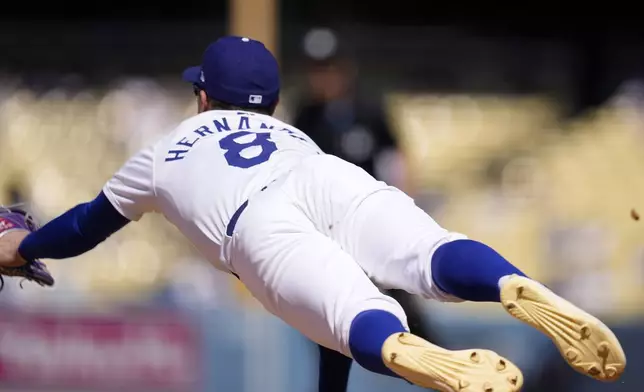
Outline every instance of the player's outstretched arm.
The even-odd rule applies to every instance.
[[[21,277],[44,286],[54,286],[54,279],[39,258],[69,258],[83,253],[93,248],[112,234],[126,225],[130,221],[114,208],[102,191],[92,202],[80,204],[61,215],[39,229],[30,215],[26,212],[17,208],[7,207],[0,208],[0,291],[4,286],[3,276]]]
[[[74,207],[37,230],[27,235],[20,243],[17,254],[26,260],[32,260],[44,258],[55,259],[62,259],[77,256],[91,250],[111,235],[125,226],[129,221],[116,210],[102,191],[95,199],[89,202],[80,204]]]
[[[13,267],[22,265],[27,262],[43,258],[60,259],[73,257],[84,253],[92,249],[111,235],[126,225],[130,221],[121,215],[112,205],[102,191],[95,199],[89,202],[80,204],[69,210],[37,230],[30,232],[26,230],[16,230],[3,236],[0,248],[0,266],[8,266]]]

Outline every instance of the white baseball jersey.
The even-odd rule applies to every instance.
[[[220,270],[227,270],[220,260],[221,246],[227,226],[233,214],[250,196],[295,167],[305,157],[322,153],[318,146],[301,131],[272,117],[254,113],[218,110],[204,112],[183,122],[171,133],[155,144],[138,152],[107,182],[103,189],[106,196],[121,214],[131,220],[137,221],[146,212],[159,212],[180,229],[207,259]]]

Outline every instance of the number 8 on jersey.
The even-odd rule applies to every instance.
[[[252,167],[267,161],[274,152],[277,151],[277,146],[270,138],[271,134],[247,131],[241,131],[230,134],[219,141],[220,148],[225,151],[224,156],[229,166],[245,169]],[[242,153],[253,148],[257,148],[261,149],[259,154],[250,158],[243,156]],[[249,135],[254,135],[253,139],[247,141]]]

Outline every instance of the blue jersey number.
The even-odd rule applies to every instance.
[[[277,151],[277,146],[270,138],[270,133],[259,133],[247,131],[239,131],[222,138],[219,142],[221,149],[225,151],[224,156],[230,166],[236,167],[244,169],[252,167],[267,161],[274,152]],[[252,147],[259,147],[261,150],[259,154],[250,158],[242,156],[242,151]],[[255,136],[253,140],[241,143],[236,140],[251,134]]]

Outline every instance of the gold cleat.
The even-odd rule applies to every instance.
[[[383,345],[382,354],[383,361],[390,370],[412,383],[419,386],[443,392],[515,392],[520,391],[523,381],[522,373],[516,366],[506,359],[489,350],[475,349],[456,351],[452,351],[436,346],[421,338],[409,333],[397,333],[389,337]]]
[[[562,355],[571,366],[579,372],[601,381],[616,381],[624,371],[626,363],[625,354],[618,340],[614,334],[604,323],[555,294],[540,283],[524,277],[513,275],[501,283],[501,303],[509,314],[546,334],[555,344]]]

